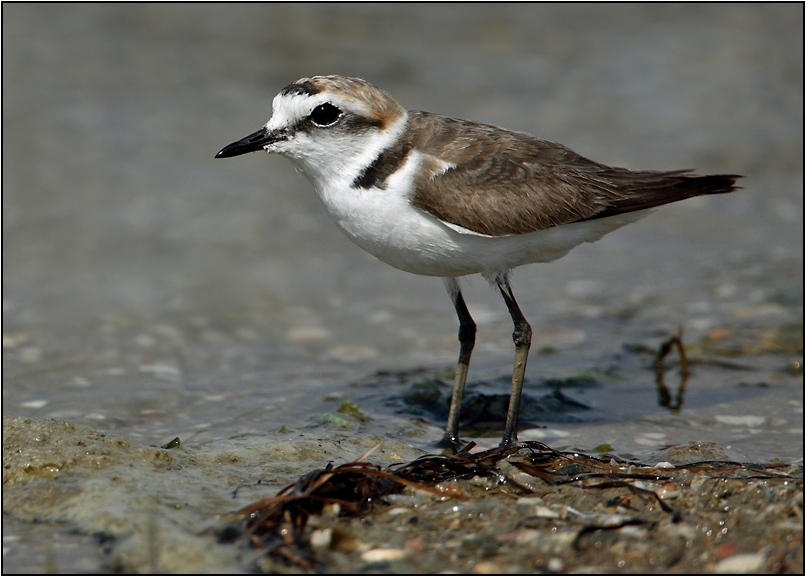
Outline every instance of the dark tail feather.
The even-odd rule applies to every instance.
[[[647,209],[701,195],[729,193],[739,188],[734,183],[743,175],[694,175],[688,170],[669,172],[653,172],[625,171],[610,176],[610,180],[614,183],[619,191],[619,198],[612,199],[604,210],[585,220],[603,218],[629,212]]]

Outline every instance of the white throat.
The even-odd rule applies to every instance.
[[[319,195],[323,200],[327,189],[339,188],[343,190],[351,187],[356,178],[365,171],[382,152],[396,143],[404,135],[408,122],[407,112],[385,130],[374,133],[350,136],[340,135],[338,141],[312,143],[308,134],[301,134],[292,150],[276,150],[288,157],[296,168],[304,174],[311,182]]]

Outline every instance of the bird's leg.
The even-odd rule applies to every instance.
[[[460,352],[454,379],[454,384],[445,433],[440,445],[444,447],[450,447],[456,449],[459,441],[459,415],[466,382],[471,354],[475,343],[476,325],[469,312],[461,293],[456,279],[451,277],[444,279],[445,285],[453,301],[460,324],[458,335],[460,343]]]
[[[501,446],[508,445],[517,440],[517,426],[521,396],[528,355],[531,343],[532,330],[518,306],[507,278],[503,276],[496,279],[499,290],[506,304],[514,324],[513,339],[515,346],[515,357],[512,381],[512,388],[503,437]]]

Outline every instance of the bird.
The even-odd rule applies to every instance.
[[[286,86],[273,98],[271,119],[257,131],[220,149],[215,158],[227,158],[262,150],[284,156],[309,180],[336,226],[356,245],[389,265],[414,274],[442,277],[459,321],[459,355],[442,447],[456,449],[461,441],[459,434],[460,410],[477,330],[459,287],[459,277],[479,273],[499,292],[512,319],[515,354],[510,396],[501,445],[516,443],[519,408],[532,331],[514,296],[509,279],[511,270],[522,265],[556,260],[581,243],[594,242],[610,232],[645,217],[653,208],[692,197],[733,192],[738,174],[697,175],[690,169],[664,171],[632,170],[610,166],[587,159],[563,145],[492,125],[403,108],[390,94],[360,78],[331,75],[302,78]]]

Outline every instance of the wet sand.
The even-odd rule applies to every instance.
[[[3,432],[38,463],[38,470],[18,462],[4,489],[4,568],[10,572],[147,570],[149,523],[191,527],[196,551],[224,551],[212,565],[224,573],[254,568],[256,553],[218,545],[193,531],[217,514],[264,495],[329,461],[345,462],[362,454],[375,438],[405,460],[430,449],[445,421],[439,410],[406,402],[417,386],[444,399],[458,349],[455,315],[439,280],[404,274],[376,261],[349,243],[331,223],[308,183],[285,160],[256,154],[227,162],[212,159],[222,146],[254,130],[270,116],[270,99],[284,85],[305,74],[359,75],[389,91],[406,107],[497,124],[557,141],[598,162],[630,167],[744,173],[741,192],[674,204],[565,258],[515,271],[512,287],[536,337],[526,377],[533,410],[522,423],[522,440],[540,440],[562,450],[592,451],[606,445],[617,456],[651,460],[667,447],[708,446],[735,462],[803,464],[803,73],[802,5],[657,6],[4,6],[3,331]],[[802,571],[802,534],[793,529],[803,489],[748,481],[734,491],[748,502],[726,538],[699,534],[692,547],[708,556],[682,557],[663,571],[716,571],[723,560],[744,554],[753,571]],[[500,507],[515,500],[496,523],[460,523],[444,540],[423,537],[425,554],[410,556],[439,571],[445,559],[464,559],[460,570],[493,570],[510,562],[523,571],[585,570],[596,567],[596,558],[537,550],[550,526],[498,541],[531,514],[514,498],[492,495],[472,507]],[[501,300],[478,278],[463,291],[480,330],[468,384],[478,400],[494,400],[507,392],[512,362],[511,323]],[[661,343],[683,328],[692,371],[679,408],[660,405],[653,359]],[[192,468],[187,458],[240,454],[231,471],[180,492],[181,471]],[[74,457],[60,447],[77,438],[118,439],[128,448],[112,454],[109,468]],[[690,478],[681,479],[686,524],[703,527],[733,518],[716,516],[718,500],[695,499]],[[379,528],[389,516],[380,508],[355,538],[376,548],[400,548],[413,534],[400,530],[402,542]],[[661,537],[652,531],[601,544],[603,570],[618,571],[618,546],[625,553]],[[485,448],[496,445],[500,421],[465,422],[463,434]],[[546,505],[598,508],[589,494],[541,492]],[[170,464],[155,463],[156,448],[179,436],[185,451]],[[372,568],[359,551],[336,555],[330,567]],[[279,444],[295,458],[274,456],[281,468],[241,456],[261,446],[267,459]],[[681,380],[674,353],[667,359],[666,384],[673,400]],[[130,462],[136,471],[126,485],[98,476]],[[264,481],[263,493],[231,499],[237,484]],[[55,496],[34,509],[26,498],[34,486]],[[429,502],[436,518],[449,519],[448,504]],[[337,410],[348,400],[369,420]],[[35,450],[38,427],[55,427]],[[93,500],[101,484],[112,498]],[[766,530],[762,543],[746,524]],[[337,447],[317,454],[310,443]]]

